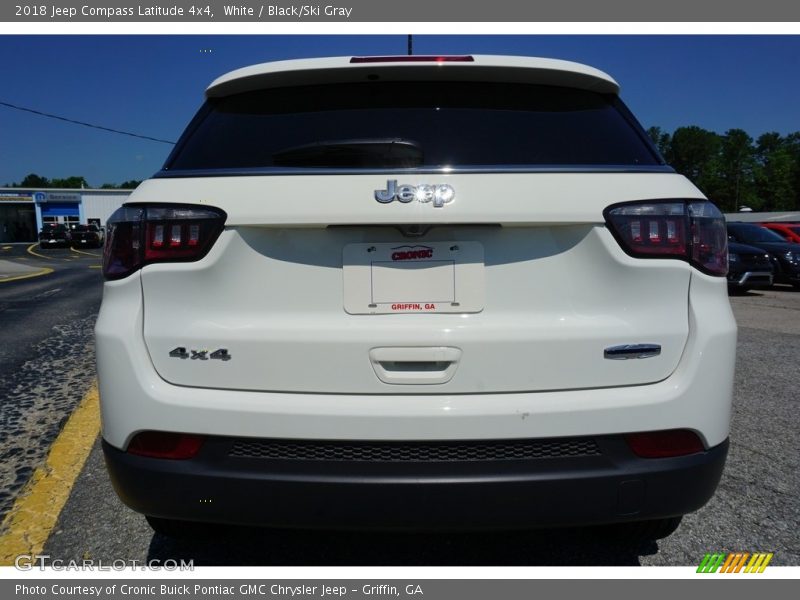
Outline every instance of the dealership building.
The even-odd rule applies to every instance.
[[[75,224],[96,224],[103,227],[111,214],[125,202],[133,190],[127,189],[50,189],[28,188],[0,188],[0,243],[27,242],[37,242],[38,233],[45,224],[52,223]]]

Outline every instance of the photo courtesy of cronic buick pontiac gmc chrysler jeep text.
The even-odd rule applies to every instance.
[[[493,56],[368,56],[275,62],[248,67],[218,78],[161,171],[140,186],[109,221],[104,256],[105,294],[96,329],[105,457],[116,492],[160,532],[176,533],[196,522],[284,527],[413,529],[521,528],[615,523],[639,538],[669,535],[681,517],[708,502],[720,478],[728,447],[736,332],[727,296],[727,235],[723,216],[692,183],[668,167],[619,97],[617,82],[594,68],[559,60]]]

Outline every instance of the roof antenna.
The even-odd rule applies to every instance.
[[[407,35],[407,53],[409,56],[413,54],[413,47],[412,34]]]

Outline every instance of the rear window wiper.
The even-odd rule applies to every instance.
[[[321,141],[280,150],[272,155],[274,166],[323,167],[346,167],[381,168],[385,167],[404,168],[417,167],[423,164],[424,156],[421,146],[415,141],[395,138],[384,138],[382,139],[349,139]]]

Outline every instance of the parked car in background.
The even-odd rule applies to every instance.
[[[39,235],[39,245],[41,248],[54,247],[66,247],[70,245],[71,241],[71,234],[66,225],[53,223],[54,224],[46,224],[42,229]]]
[[[756,247],[768,253],[774,268],[774,282],[791,284],[796,288],[800,289],[800,246],[786,240],[772,230],[750,223],[732,222],[727,225],[729,237],[729,242],[737,242]]]
[[[786,222],[784,223],[768,222],[766,223],[760,223],[761,226],[775,232],[787,241],[796,243],[800,243],[800,223],[792,223]]]
[[[72,243],[73,247],[90,247],[99,248],[103,246],[104,240],[104,232],[96,225],[91,224],[89,225],[76,225],[71,229]]]
[[[774,268],[770,259],[770,255],[763,250],[755,247],[729,241],[728,247],[729,253],[728,286],[729,292],[744,292],[752,288],[767,287],[773,285]]]

